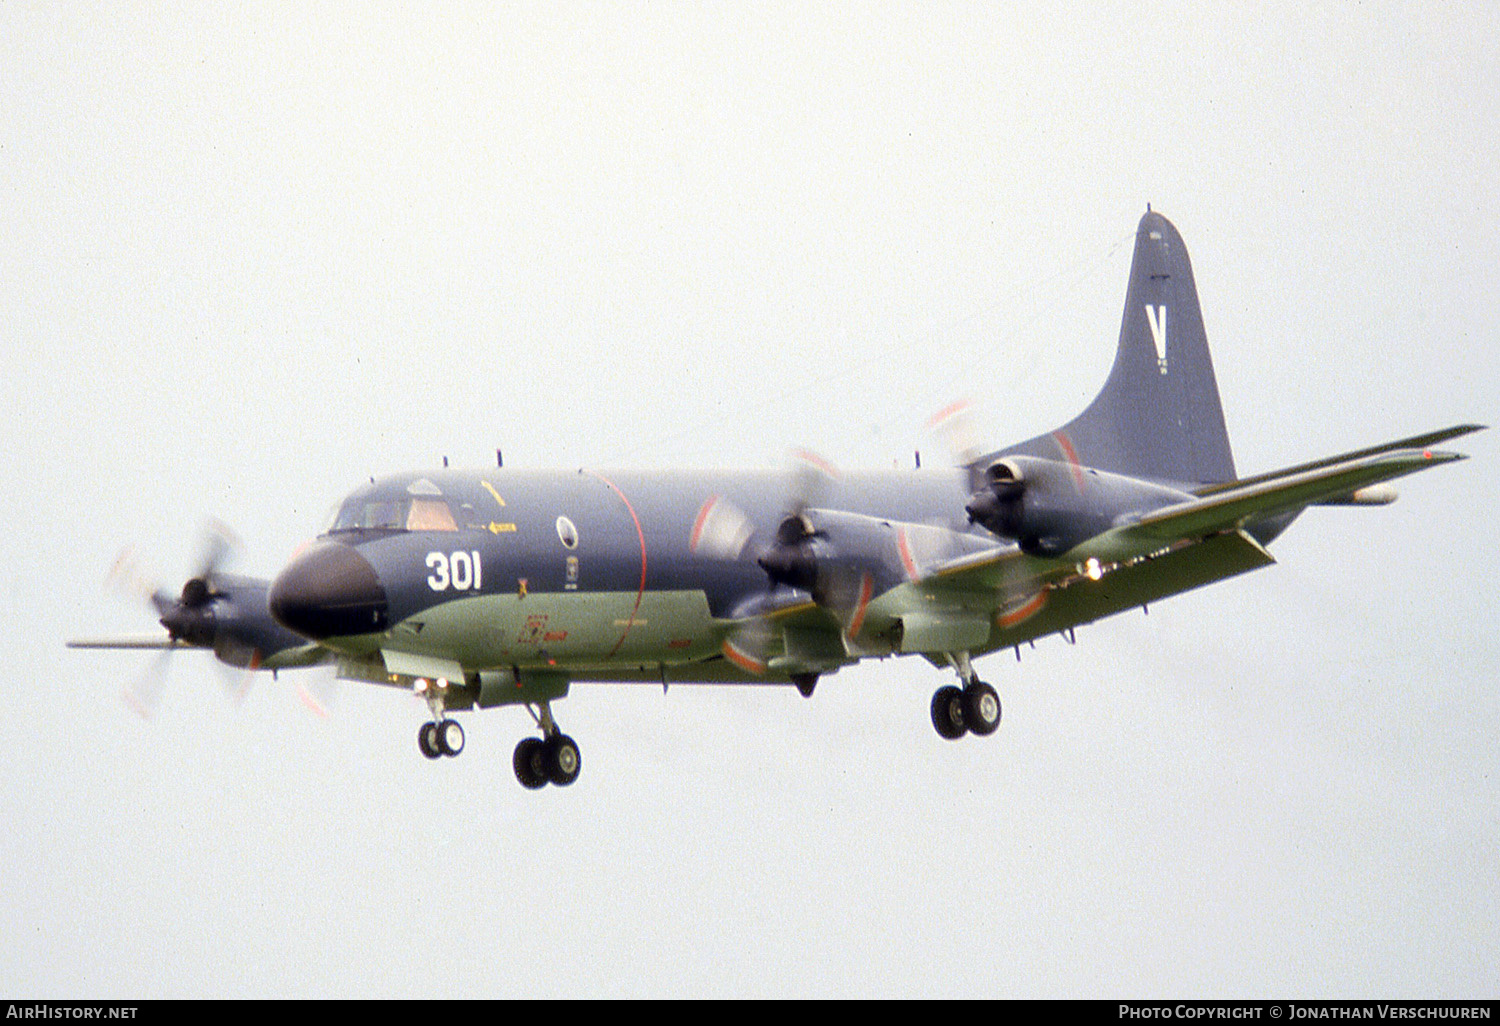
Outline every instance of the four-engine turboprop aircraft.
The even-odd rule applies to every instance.
[[[417,740],[427,758],[458,755],[465,739],[452,711],[524,704],[540,729],[514,749],[513,770],[526,788],[572,784],[581,770],[578,746],[560,730],[551,709],[574,682],[790,683],[810,697],[818,678],[869,657],[917,654],[957,677],[932,696],[931,719],[942,738],[992,734],[1002,719],[997,692],[977,677],[974,658],[1273,563],[1266,547],[1308,505],[1372,505],[1395,498],[1386,481],[1464,457],[1430,447],[1480,428],[1466,424],[1242,479],[1234,468],[1187,251],[1173,225],[1149,208],[1139,225],[1115,364],[1101,393],[1081,415],[1058,430],[991,453],[960,437],[958,468],[838,474],[809,456],[792,472],[418,471],[374,481],[347,496],[324,533],[269,582],[220,573],[216,551],[176,597],[158,590],[152,597],[168,636],[151,642],[72,642],[77,647],[208,647],[229,664],[270,671],[334,661],[341,676],[416,691],[431,709]]]

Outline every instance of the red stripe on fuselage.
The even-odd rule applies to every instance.
[[[1063,430],[1057,430],[1053,435],[1071,469],[1075,486],[1082,493],[1084,486],[1084,477],[1080,460],[1071,440]]]
[[[713,508],[718,501],[719,497],[715,495],[709,498],[702,506],[694,523],[690,539],[690,551],[695,552],[697,551],[705,524]]]
[[[620,638],[605,658],[611,658],[619,651],[636,621],[636,617],[642,601],[647,581],[647,550],[641,523],[635,510],[627,497],[612,481],[595,471],[584,471],[606,485],[621,499],[630,515],[636,531],[639,543],[641,564],[639,586],[633,607]]]

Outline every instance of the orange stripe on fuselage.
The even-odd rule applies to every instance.
[[[848,636],[853,639],[859,634],[870,602],[873,595],[873,577],[867,573],[862,576],[859,602],[854,616],[848,629]]]
[[[764,661],[756,659],[739,649],[731,642],[726,640],[722,646],[722,652],[726,659],[748,672],[758,675],[763,675],[766,671],[767,667]]]
[[[1047,595],[1044,591],[1039,593],[1022,605],[1008,612],[1003,613],[997,617],[997,624],[1003,628],[1009,628],[1020,624],[1038,613],[1045,607]]]

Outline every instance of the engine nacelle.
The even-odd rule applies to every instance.
[[[1000,537],[1014,539],[1024,551],[1037,556],[1056,556],[1112,527],[1122,515],[1144,512],[1192,498],[1187,493],[1151,482],[1104,472],[1073,463],[1028,456],[1010,456],[992,463],[979,475],[980,481],[965,507],[970,520]]]
[[[965,510],[971,523],[977,523],[993,533],[1003,537],[1020,538],[1023,527],[1023,513],[1022,500],[1027,486],[1024,467],[1014,459],[1005,459],[992,464],[982,472],[980,485],[966,503]]]

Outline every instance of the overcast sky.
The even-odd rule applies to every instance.
[[[1060,425],[1098,390],[1114,353],[1134,228],[1148,202],[1175,222],[1189,245],[1239,471],[1254,473],[1459,422],[1495,423],[1500,292],[1500,15],[1493,4],[991,4],[169,5],[0,4],[0,397],[9,416],[3,486],[6,685],[0,689],[0,993],[43,997],[468,995],[1495,996],[1500,940],[1500,782],[1494,431],[1455,443],[1473,460],[1403,481],[1394,507],[1313,510],[1273,547],[1279,566],[1040,644],[978,663],[1006,701],[997,735],[948,744],[932,731],[927,703],[947,676],[917,659],[846,668],[804,702],[792,689],[578,687],[554,712],[583,750],[576,786],[523,792],[509,761],[531,721],[516,707],[467,716],[465,755],[431,764],[416,752],[423,707],[397,692],[345,684],[329,720],[308,715],[286,674],[232,706],[211,658],[178,653],[158,718],[142,723],[117,697],[150,654],[67,652],[65,637],[153,629],[149,610],[104,589],[107,568],[127,543],[174,589],[193,563],[207,518],[228,521],[244,541],[234,568],[270,577],[340,495],[371,475],[441,463],[552,466],[776,465],[797,444],[851,467],[908,463],[930,413],[965,395],[996,447]]]

